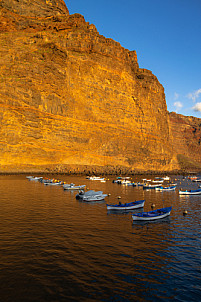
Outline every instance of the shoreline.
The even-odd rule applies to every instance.
[[[201,174],[201,170],[195,171],[185,171],[181,170],[171,171],[141,171],[122,173],[116,173],[96,172],[97,173],[91,172],[86,173],[84,172],[65,172],[47,171],[49,172],[43,171],[34,171],[28,170],[30,171],[0,171],[0,176],[23,175],[34,175],[32,176],[41,175],[56,175],[75,176],[123,176],[152,175],[176,175]]]

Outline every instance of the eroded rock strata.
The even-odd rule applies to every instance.
[[[139,68],[136,52],[125,49],[117,42],[106,38],[98,33],[95,26],[85,21],[84,17],[78,14],[70,15],[63,0],[53,0],[49,1],[41,0],[0,0],[0,120],[1,124],[0,137],[0,171],[69,171],[75,168],[78,172],[95,167],[101,171],[114,171],[118,170],[135,171],[168,171],[179,168],[176,155],[173,151],[173,142],[163,87],[151,71]]]

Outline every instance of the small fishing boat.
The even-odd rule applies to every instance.
[[[143,187],[143,189],[155,189],[160,187],[161,188],[162,187],[161,184],[144,184]]]
[[[76,187],[76,185],[72,183],[70,184],[64,184],[63,187],[64,190],[82,190],[87,186],[85,185],[77,185]]]
[[[44,177],[38,177],[30,176],[26,178],[30,181],[39,181]]]
[[[82,199],[82,201],[92,202],[97,201],[101,201],[105,199],[105,197],[109,196],[106,194],[101,194],[99,195],[92,195],[84,196]]]
[[[152,183],[163,183],[165,181],[162,179],[155,179],[157,180],[152,180]]]
[[[156,191],[161,191],[159,192],[166,191],[175,191],[176,187],[177,186],[171,186],[167,187],[160,187],[156,188]]]
[[[201,195],[201,189],[196,189],[198,190],[179,190],[179,195]]]
[[[44,185],[49,186],[57,186],[62,185],[62,181],[55,181],[53,182],[44,182]]]
[[[89,196],[101,195],[104,193],[101,191],[97,191],[97,192],[93,190],[92,190],[85,192],[82,190],[76,195],[76,199],[81,199],[81,201],[84,197]]]
[[[147,221],[161,219],[166,217],[170,215],[172,208],[173,207],[165,207],[167,208],[163,208],[147,212],[138,213],[134,214],[132,214],[132,217],[133,221]]]
[[[105,179],[106,178],[102,178],[98,176],[92,176],[88,178],[90,179],[88,180],[100,181],[104,181]]]
[[[120,202],[119,203],[119,204],[112,205],[106,204],[107,208],[107,210],[130,210],[140,208],[144,206],[145,200],[141,200],[137,201],[128,203],[124,203],[124,204]]]

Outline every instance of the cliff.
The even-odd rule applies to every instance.
[[[173,142],[163,87],[151,71],[139,68],[136,51],[130,51],[122,47],[119,43],[101,36],[97,31],[95,26],[85,21],[84,17],[78,14],[70,15],[63,1],[25,0],[0,0],[0,120],[1,124],[0,139],[0,171],[58,171],[63,172],[72,170],[81,171],[91,170],[100,171],[170,171],[179,167],[176,155],[173,151]]]
[[[173,145],[174,153],[177,154],[178,161],[181,169],[186,170],[193,170],[191,169],[197,170],[197,169],[201,170],[201,119],[191,116],[184,116],[180,114],[177,114],[174,112],[169,113],[171,129],[174,137],[173,141]]]

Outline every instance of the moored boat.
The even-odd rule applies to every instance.
[[[132,214],[132,217],[133,221],[148,221],[161,219],[166,217],[170,215],[172,208],[173,207],[165,207],[167,208],[163,208],[147,212],[138,213],[134,214]]]
[[[143,187],[143,189],[155,189],[160,187],[161,188],[162,187],[161,184],[144,184]]]
[[[30,176],[26,177],[29,181],[41,181],[39,180],[43,179],[43,177],[39,177]]]
[[[144,206],[145,200],[141,200],[137,201],[128,203],[123,203],[119,202],[119,204],[112,205],[108,204],[106,204],[107,208],[107,210],[130,210],[140,208]]]
[[[101,191],[97,191],[97,192],[93,190],[87,191],[85,192],[82,190],[76,195],[76,199],[81,199],[81,201],[84,197],[89,196],[101,195],[104,193]]]
[[[102,201],[106,198],[105,197],[109,196],[106,194],[102,194],[98,195],[92,195],[84,196],[82,199],[82,201],[92,202],[97,201]]]
[[[160,187],[156,188],[156,190],[161,192],[164,191],[175,191],[176,187],[177,186],[170,186],[168,187]]]
[[[179,195],[201,195],[201,189],[196,189],[198,190],[179,190]]]
[[[70,184],[63,184],[63,189],[66,190],[82,190],[87,186],[85,185],[77,185],[76,187],[76,185],[72,183]]]
[[[90,179],[89,180],[103,181],[106,179],[98,176],[92,176],[88,178]]]
[[[56,181],[54,182],[44,182],[44,185],[49,186],[57,186],[62,185],[62,181]]]

